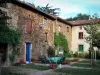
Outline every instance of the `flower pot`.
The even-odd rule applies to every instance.
[[[56,69],[56,65],[54,64],[50,64],[50,69]]]
[[[77,62],[79,62],[79,59],[77,58],[74,60]]]
[[[68,60],[67,59],[66,64],[70,64],[70,61]]]

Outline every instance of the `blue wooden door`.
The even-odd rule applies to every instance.
[[[26,62],[30,62],[30,43],[26,43]]]

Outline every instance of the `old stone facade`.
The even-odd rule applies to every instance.
[[[65,35],[68,42],[69,51],[71,49],[71,45],[72,39],[71,40],[72,36],[72,29],[71,31],[72,27],[70,26],[71,25],[65,22],[62,22],[60,17],[59,19],[58,17],[58,19],[55,25],[54,24],[55,32],[59,33],[60,32],[64,34]]]
[[[15,29],[20,31],[21,33],[20,43],[16,48],[18,51],[19,49],[20,54],[17,58],[24,59],[25,62],[26,60],[26,54],[27,56],[26,48],[27,50],[26,44],[30,44],[30,50],[29,54],[30,56],[29,61],[31,58],[35,58],[41,55],[47,55],[47,50],[49,46],[54,47],[53,41],[54,39],[54,32],[58,32],[56,33],[62,32],[66,37],[68,41],[68,45],[70,50],[71,48],[71,40],[72,36],[71,29],[71,25],[66,22],[62,19],[57,17],[51,16],[38,10],[37,9],[26,4],[19,1],[14,1],[16,2],[12,2],[7,4],[8,6],[8,14],[12,19],[10,21],[10,25],[12,26],[9,26]]]

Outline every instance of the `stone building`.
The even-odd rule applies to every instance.
[[[7,10],[4,12],[7,12],[7,15],[11,17],[12,19],[8,21],[10,23],[9,27],[12,28],[13,28],[20,31],[21,33],[20,43],[19,44],[16,48],[17,51],[19,52],[19,56],[16,57],[16,61],[18,61],[22,59],[26,62],[30,62],[31,60],[31,58],[35,58],[41,55],[48,55],[47,52],[47,50],[49,46],[54,47],[53,41],[54,39],[54,32],[58,32],[56,33],[62,32],[66,37],[68,40],[68,45],[70,50],[71,48],[71,40],[72,42],[71,37],[72,37],[71,24],[58,17],[55,17],[53,16],[40,11],[33,6],[31,6],[27,4],[17,0],[13,0],[9,3],[7,3],[7,7],[3,9]],[[8,45],[7,50],[7,56],[8,58],[10,53],[11,55],[12,50],[12,46]]]

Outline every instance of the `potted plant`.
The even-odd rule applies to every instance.
[[[79,62],[79,58],[76,58],[75,61],[78,62]]]
[[[13,55],[9,55],[9,59],[11,64],[13,64],[14,60],[15,60],[15,56]]]
[[[68,60],[66,60],[66,64],[70,64],[70,61]]]
[[[31,58],[31,62],[34,62],[36,60],[33,58]]]
[[[50,69],[56,69],[56,65],[54,64],[50,64]]]

